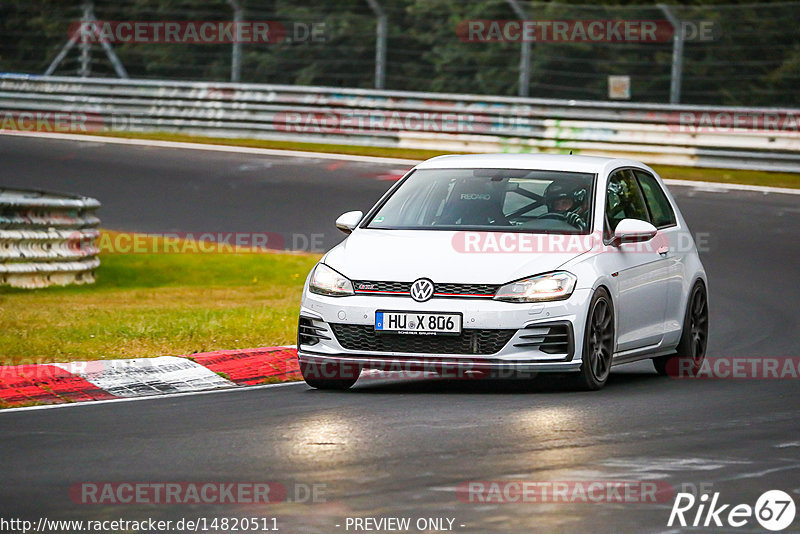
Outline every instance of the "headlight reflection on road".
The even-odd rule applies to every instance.
[[[583,427],[581,414],[580,411],[570,407],[562,406],[555,406],[551,407],[536,407],[518,413],[514,420],[521,428],[529,430],[540,437],[546,437],[551,433],[558,437],[564,436],[566,432],[578,431]]]
[[[350,419],[337,414],[329,414],[321,417],[317,416],[302,419],[291,425],[290,429],[284,436],[288,450],[287,453],[294,457],[305,461],[312,460],[340,460],[351,454],[359,440],[360,430]]]
[[[580,455],[580,447],[573,447],[590,439],[591,427],[584,418],[582,411],[575,408],[563,406],[533,408],[520,412],[510,419],[519,440],[549,444],[545,451],[536,451],[536,454],[546,454],[549,460],[558,461],[560,454],[567,458],[576,459],[576,455]]]

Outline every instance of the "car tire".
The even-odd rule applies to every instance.
[[[694,286],[687,302],[682,333],[675,355],[660,356],[652,359],[655,370],[660,376],[666,376],[671,373],[688,373],[692,376],[696,375],[704,362],[706,353],[708,336],[708,309],[706,289],[702,281],[697,281]],[[670,363],[673,359],[676,362]]]
[[[301,373],[305,382],[313,388],[327,390],[346,390],[353,386],[358,379],[361,369],[343,366],[332,362],[327,362],[320,364],[300,360],[299,365]]]
[[[609,293],[603,288],[599,288],[595,292],[590,302],[583,339],[582,364],[577,379],[577,386],[584,390],[599,390],[606,384],[610,372],[615,344],[615,332],[614,309]]]

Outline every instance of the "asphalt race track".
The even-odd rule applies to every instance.
[[[678,491],[720,492],[719,503],[753,505],[765,490],[780,489],[800,500],[800,379],[744,380],[683,380],[657,377],[648,361],[614,370],[606,389],[595,393],[573,392],[545,378],[531,382],[403,381],[363,380],[350,392],[321,392],[299,385],[51,409],[0,413],[0,516],[90,519],[273,516],[282,532],[346,532],[346,517],[451,518],[455,532],[679,532],[666,526],[673,500],[655,503],[472,503],[459,501],[455,489],[461,482],[498,480],[543,481],[641,480],[666,482]],[[1,185],[76,192],[101,199],[103,228],[157,232],[174,231],[277,232],[287,236],[319,234],[326,248],[341,239],[332,222],[343,211],[368,208],[392,182],[384,178],[404,168],[396,165],[162,149],[0,136]],[[672,187],[698,242],[710,280],[711,318],[709,357],[798,357],[800,318],[800,253],[796,235],[800,227],[800,196]],[[87,481],[279,481],[289,488],[290,501],[268,505],[86,505],[73,503],[67,493],[71,485]],[[293,493],[316,483],[324,494],[314,504]],[[764,532],[753,519],[738,532]],[[698,527],[695,532],[733,531],[728,528]],[[784,532],[800,531],[800,517]]]
[[[344,210],[368,210],[393,182],[388,180],[411,167],[336,160],[254,156],[246,154],[110,145],[94,142],[75,142],[2,136],[0,142],[3,166],[0,176],[0,185],[74,192],[99,199],[104,204],[98,212],[103,227],[126,231],[203,233],[207,232],[276,233],[283,236],[287,248],[303,249],[304,239],[323,239],[318,251],[323,252],[345,237],[335,228],[334,221]]]

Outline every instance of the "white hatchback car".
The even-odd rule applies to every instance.
[[[405,371],[432,371],[459,376],[570,372],[585,389],[599,389],[606,383],[612,366],[651,357],[659,374],[667,374],[674,362],[695,373],[705,357],[708,332],[707,281],[695,244],[673,198],[656,173],[644,164],[632,160],[564,155],[494,155],[440,156],[421,163],[403,176],[366,215],[348,211],[335,222],[349,236],[324,256],[309,275],[303,292],[298,331],[298,356],[303,377],[312,387],[344,389],[354,384],[363,368]]]

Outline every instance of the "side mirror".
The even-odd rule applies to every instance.
[[[614,246],[618,246],[624,243],[630,243],[645,242],[654,238],[657,233],[657,229],[650,223],[645,221],[634,219],[624,219],[617,224],[611,244]]]
[[[351,211],[345,213],[338,217],[335,223],[337,228],[346,234],[350,234],[357,226],[363,217],[363,213],[360,211]]]

